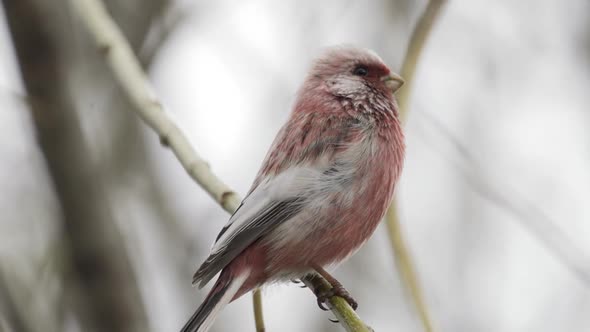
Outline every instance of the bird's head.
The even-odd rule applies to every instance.
[[[337,97],[343,97],[352,99],[365,98],[370,95],[376,93],[386,95],[391,94],[399,89],[404,83],[403,79],[399,76],[391,71],[379,56],[372,51],[360,48],[345,46],[338,46],[327,49],[315,62],[311,70],[308,80],[314,81],[316,88],[322,88],[329,93]]]

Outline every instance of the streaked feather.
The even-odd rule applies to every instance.
[[[252,243],[278,225],[288,220],[302,209],[301,200],[297,198],[281,201],[273,201],[252,217],[252,218],[239,222],[239,226],[234,229],[228,226],[228,232],[224,234],[226,237],[222,236],[223,240],[216,243],[214,250],[198,270],[193,277],[193,283],[199,283],[199,288],[201,288],[246,248]]]
[[[271,153],[267,156],[262,170],[269,170],[259,174],[251,191],[220,232],[209,256],[193,276],[193,282],[201,288],[246,248],[255,241],[291,219],[305,207],[309,201],[321,201],[320,195],[324,195],[344,189],[340,185],[353,177],[355,160],[351,160],[346,152],[353,142],[360,138],[359,134],[363,129],[358,119],[354,118],[342,119],[338,117],[318,118],[307,116],[297,120],[300,130],[294,132],[302,137],[294,138],[286,134],[295,130],[283,130],[274,143],[286,147],[290,154],[278,156]],[[306,148],[297,150],[300,140],[306,141],[306,131],[318,126],[325,136],[311,144],[305,144]],[[291,161],[290,168],[277,164],[285,160]],[[270,171],[281,169],[281,173],[277,174]],[[328,162],[328,155],[335,158]],[[308,127],[306,123],[313,123]]]

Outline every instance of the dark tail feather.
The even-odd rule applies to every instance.
[[[222,273],[215,285],[206,298],[182,329],[181,332],[204,332],[208,331],[216,317],[223,307],[225,307],[233,298],[247,278],[250,272],[246,271],[243,273],[234,277],[227,273]]]

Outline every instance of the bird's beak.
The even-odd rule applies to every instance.
[[[404,81],[402,77],[394,73],[390,73],[389,75],[384,75],[386,76],[381,77],[381,81],[385,83],[386,86],[390,89],[392,93],[396,92],[404,83]]]

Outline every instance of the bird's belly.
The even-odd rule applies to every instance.
[[[308,272],[313,264],[323,266],[335,264],[345,259],[358,250],[374,231],[383,215],[386,205],[381,201],[388,200],[386,196],[370,202],[370,197],[357,196],[350,201],[350,197],[342,197],[307,208],[295,217],[276,228],[264,237],[264,243],[268,248],[266,260],[266,270],[268,275],[291,279],[295,276],[300,276]]]

